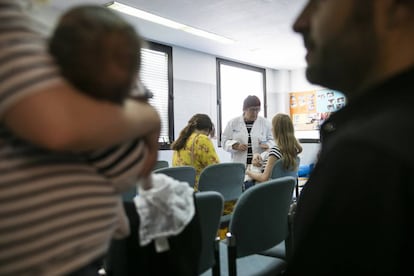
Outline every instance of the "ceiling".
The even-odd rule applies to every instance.
[[[169,45],[187,48],[220,57],[253,65],[277,69],[288,69],[303,68],[305,64],[304,56],[305,51],[301,37],[293,32],[291,26],[294,20],[307,0],[120,0],[119,2],[187,25],[230,38],[237,42],[230,44],[223,44],[193,35],[125,15],[126,19],[133,24],[141,35],[147,39]],[[68,7],[79,4],[90,3],[103,5],[109,0],[92,0],[88,1],[74,0],[51,0],[49,6],[42,9],[40,19],[52,25],[57,16]]]

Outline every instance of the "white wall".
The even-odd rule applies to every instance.
[[[282,70],[266,69],[266,76],[267,100],[267,117],[271,119],[275,114],[280,112],[287,113],[289,112],[289,100],[287,95],[290,90],[291,84],[290,71],[286,70]]]
[[[320,89],[323,87],[316,85],[314,85],[308,82],[306,78],[305,68],[300,68],[302,69],[298,69],[290,71],[291,73],[291,83],[290,92],[295,92],[306,91]]]
[[[217,94],[216,71],[216,57],[214,56],[184,48],[173,46],[173,76],[174,98],[174,129],[175,137],[177,137],[188,121],[195,113],[203,113],[208,114],[215,123],[217,123]],[[267,117],[272,118],[274,114],[280,112],[289,113],[289,104],[288,93],[294,91],[306,91],[314,89],[316,87],[307,82],[304,69],[292,70],[278,70],[266,68],[267,110]],[[216,149],[221,162],[230,162],[230,158],[229,154],[216,145]],[[172,152],[167,150],[162,150],[159,154],[159,159],[166,160],[171,164],[172,156]],[[313,160],[314,153],[310,152],[311,156],[304,156],[302,160]],[[216,144],[218,140],[213,140]]]
[[[217,120],[217,104],[216,61],[216,57],[211,55],[179,47],[173,47],[173,81],[174,91],[175,137],[186,124],[189,118],[195,113],[205,113],[209,115],[215,123]],[[290,70],[278,70],[266,68],[267,109],[267,117],[271,118],[275,114],[279,112],[289,113],[289,102],[288,93],[294,91],[306,91],[318,88],[306,81],[304,69]]]
[[[179,132],[187,123],[190,118],[196,113],[204,113],[209,115],[213,122],[217,122],[216,99],[216,60],[214,56],[209,55],[202,53],[189,50],[184,48],[173,47],[173,76],[174,98],[174,129],[175,137],[178,137]]]

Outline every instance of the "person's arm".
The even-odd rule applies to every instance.
[[[144,140],[146,144],[148,152],[148,154],[145,160],[145,163],[141,172],[143,176],[149,176],[154,168],[158,159],[158,153],[159,147],[158,140],[160,131],[158,130],[157,130],[144,137]]]
[[[68,150],[79,151],[103,148],[152,133],[159,133],[160,127],[160,118],[157,112],[153,107],[146,103],[130,100],[122,107],[106,102],[96,100],[82,94],[63,81],[57,81],[52,84],[39,88],[10,106],[4,113],[4,123],[13,133],[26,140],[45,148],[53,150]]]
[[[232,126],[233,120],[229,122],[228,122],[222,135],[222,146],[225,151],[230,152],[234,152],[239,150],[238,147],[240,145],[239,141],[233,139],[233,130]]]
[[[246,174],[251,178],[257,182],[263,182],[269,180],[269,179],[271,175],[272,169],[274,165],[278,159],[273,155],[270,155],[267,162],[264,170],[263,173],[257,173],[250,171],[246,171]]]
[[[98,173],[109,179],[117,191],[124,191],[133,185],[136,185],[139,179],[146,179],[152,171],[157,158],[158,148],[158,142],[156,149],[152,150],[150,146],[146,143],[145,139],[134,139],[133,141],[102,150],[85,153],[85,156],[91,165],[96,169]],[[155,156],[151,156],[154,151]],[[141,181],[140,183],[145,183],[145,181]],[[158,139],[150,139],[154,141]]]

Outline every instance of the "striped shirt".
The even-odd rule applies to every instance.
[[[272,147],[266,155],[267,155],[266,158],[262,158],[264,159],[263,168],[265,168],[267,164],[269,155],[270,156],[273,156],[277,158],[277,159],[281,159],[283,156],[281,152],[279,147],[276,145]]]
[[[45,39],[30,28],[31,24],[21,11],[18,0],[0,0],[0,275],[61,275],[76,270],[104,254],[108,248],[109,242],[118,224],[117,205],[119,201],[118,191],[123,190],[135,180],[146,154],[144,143],[138,140],[125,145],[84,155],[59,152],[51,152],[28,143],[14,136],[2,123],[4,112],[19,100],[30,94],[36,87],[46,87],[57,82],[63,82],[47,51]]]
[[[248,134],[248,141],[247,146],[248,144],[247,153],[247,159],[246,164],[248,165],[252,163],[253,155],[252,145],[251,136],[251,130],[253,126],[254,122],[255,121],[245,121],[246,127]]]

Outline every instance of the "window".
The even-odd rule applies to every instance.
[[[243,101],[249,95],[256,95],[261,101],[261,109],[263,113],[258,114],[267,117],[266,92],[266,85],[265,69],[244,64],[217,58],[217,92],[218,114],[218,124],[217,128],[218,144],[219,148],[221,145],[221,134],[225,127],[228,121],[235,117],[242,115]]]
[[[161,125],[160,141],[160,149],[169,149],[169,145],[173,139],[174,135],[173,99],[172,48],[168,46],[152,42],[147,42],[148,47],[141,50],[141,67],[140,76],[142,83],[155,95],[149,101],[157,110],[160,114],[162,126]]]

